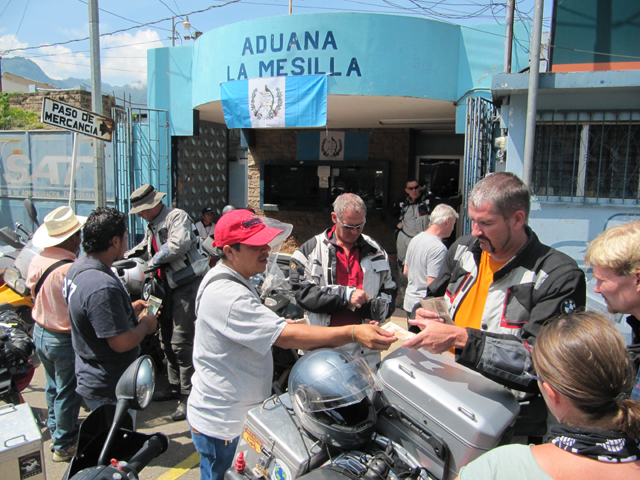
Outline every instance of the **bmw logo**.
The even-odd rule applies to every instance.
[[[561,309],[564,314],[571,314],[576,310],[576,306],[575,302],[571,299],[566,299],[562,304]]]

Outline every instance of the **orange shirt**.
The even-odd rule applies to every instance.
[[[478,277],[476,281],[469,290],[456,312],[454,320],[455,324],[463,328],[469,328],[480,329],[485,305],[490,285],[493,281],[493,275],[508,261],[498,262],[492,259],[488,253],[483,251],[478,269]]]

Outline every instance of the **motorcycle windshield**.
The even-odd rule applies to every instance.
[[[288,238],[292,231],[293,227],[291,224],[284,223],[274,219],[264,217],[263,222],[269,226],[283,231],[269,243],[271,249],[265,271],[262,278],[259,290],[262,298],[268,296],[270,292],[278,288],[289,288],[288,280],[285,276],[278,264],[278,255],[284,241]]]
[[[326,375],[318,376],[313,383],[300,383],[296,389],[296,394],[307,412],[315,412],[335,409],[358,403],[378,389],[375,379],[367,362],[362,358],[358,358],[340,368],[329,369]]]
[[[39,253],[43,251],[43,249],[35,246],[30,239],[26,246],[25,245],[16,259],[14,265],[20,272],[23,279],[27,278],[28,267],[32,259]]]

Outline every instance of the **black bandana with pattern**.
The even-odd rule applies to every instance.
[[[551,443],[566,451],[607,463],[628,463],[637,461],[640,457],[640,447],[639,440],[635,440],[628,437],[621,431],[615,430],[607,430],[591,429],[563,424],[558,424],[551,427],[544,438],[544,443]]]

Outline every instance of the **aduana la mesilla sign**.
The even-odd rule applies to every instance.
[[[227,81],[240,80],[264,77],[313,75],[350,76],[362,77],[362,73],[357,58],[346,59],[343,57],[337,58],[339,47],[332,30],[324,31],[306,31],[299,35],[297,32],[271,34],[245,38],[240,53],[243,60],[238,67],[227,65]],[[327,56],[328,52],[335,52],[337,56]],[[269,58],[275,55],[282,58]]]

